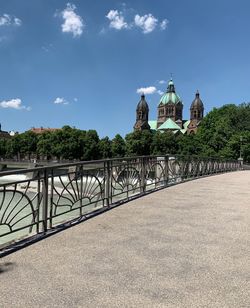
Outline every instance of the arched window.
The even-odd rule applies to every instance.
[[[159,116],[165,115],[164,114],[164,109],[159,109]]]

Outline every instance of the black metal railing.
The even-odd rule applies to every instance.
[[[81,220],[91,214],[105,210],[118,204],[152,191],[189,180],[218,173],[242,169],[238,161],[230,161],[223,159],[178,156],[174,155],[150,156],[112,159],[104,160],[72,163],[22,170],[0,172],[0,249],[4,249],[12,243],[35,235],[41,236],[60,226]]]

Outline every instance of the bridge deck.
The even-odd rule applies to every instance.
[[[128,203],[8,256],[0,260],[1,307],[210,307],[250,307],[250,170],[205,178],[171,187]]]

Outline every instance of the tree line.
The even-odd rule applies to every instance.
[[[39,134],[29,131],[15,136],[9,140],[0,139],[0,156],[4,158],[32,158],[66,160],[90,160],[139,155],[155,155],[174,154],[189,155],[212,156],[222,156],[226,158],[238,159],[240,155],[240,150],[245,161],[250,163],[250,103],[245,103],[238,106],[232,104],[224,106],[220,108],[215,108],[205,116],[200,126],[196,135],[182,135],[181,133],[175,134],[171,132],[147,131],[137,131],[127,134],[124,139],[119,133],[111,140],[108,136],[100,139],[96,130],[81,130],[68,126],[64,126],[61,130],[49,131]]]

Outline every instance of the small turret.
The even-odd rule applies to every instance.
[[[200,99],[200,95],[198,91],[197,90],[195,97],[195,98],[192,103],[190,109],[190,122],[188,126],[188,134],[192,134],[197,132],[198,127],[200,123],[203,118],[204,114],[204,106],[202,100]]]
[[[134,130],[150,130],[150,127],[148,123],[148,119],[149,109],[148,105],[145,99],[145,95],[143,93],[141,96],[141,99],[137,105],[136,112],[136,122],[134,126]]]
[[[168,84],[167,91],[167,93],[175,93],[175,87],[173,81],[173,79],[171,78]]]
[[[190,120],[191,120],[195,119],[199,121],[202,120],[204,112],[204,108],[202,100],[200,99],[200,95],[198,90],[197,90],[194,101],[192,103],[190,109]]]

